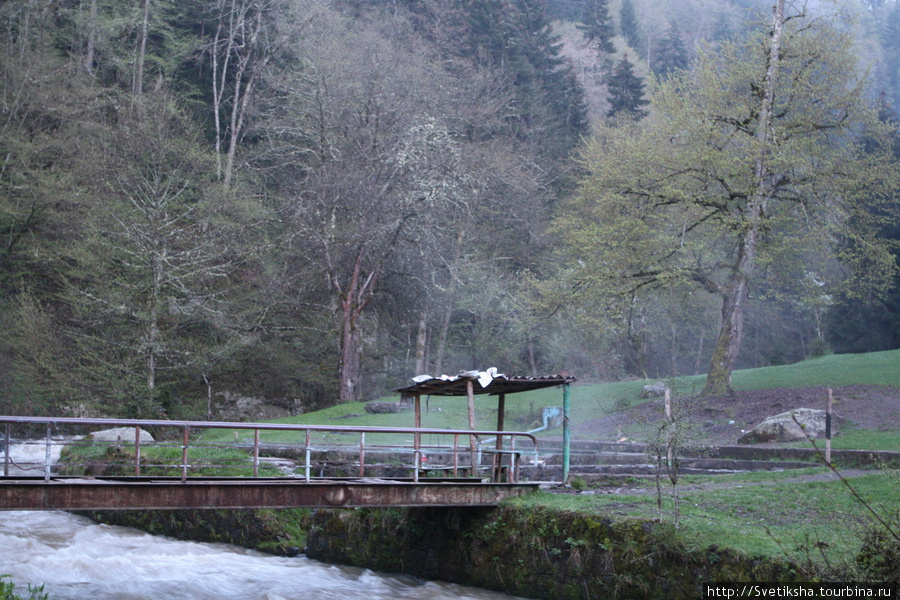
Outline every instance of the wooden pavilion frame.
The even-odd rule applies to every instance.
[[[569,427],[570,385],[576,378],[566,375],[557,375],[541,377],[528,377],[508,376],[498,373],[493,368],[483,372],[475,371],[463,372],[456,376],[446,376],[439,377],[421,376],[414,378],[415,384],[395,390],[404,398],[412,398],[414,403],[415,427],[421,429],[421,396],[467,396],[469,428],[475,430],[474,407],[474,395],[494,395],[498,397],[497,431],[504,432],[505,408],[506,394],[523,392],[559,386],[563,387],[563,482],[567,482],[570,460],[570,434]],[[470,445],[473,475],[477,466],[475,437],[470,435]],[[498,434],[496,440],[496,448],[498,452],[502,450],[503,436]]]

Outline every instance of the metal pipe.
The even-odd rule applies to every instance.
[[[406,427],[346,426],[263,423],[249,423],[175,420],[105,419],[65,417],[36,417],[0,416],[0,423],[21,423],[67,425],[93,425],[105,427],[169,427],[201,429],[258,430],[348,432],[412,434],[418,432],[423,434],[492,436],[502,433],[492,430],[468,430]],[[527,432],[502,431],[503,436],[513,435],[530,439],[537,444],[537,437]]]

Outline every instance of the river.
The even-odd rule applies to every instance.
[[[330,565],[303,557],[287,558],[269,555],[231,545],[188,542],[152,535],[133,529],[97,524],[85,518],[59,511],[0,511],[0,574],[9,574],[21,595],[26,596],[26,584],[44,585],[52,600],[346,600],[361,599],[372,600],[405,599],[428,600],[459,599],[490,600],[509,599],[505,594],[451,584],[424,581],[411,577],[379,574],[365,569]]]

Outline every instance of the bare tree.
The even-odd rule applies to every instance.
[[[246,123],[255,91],[270,61],[285,40],[284,36],[279,36],[277,25],[278,19],[287,19],[286,8],[281,0],[214,0],[209,8],[213,12],[215,30],[207,51],[210,59],[213,108],[213,118],[216,134],[217,175],[227,188],[232,182],[235,157]],[[223,152],[225,156],[224,166],[222,162]]]

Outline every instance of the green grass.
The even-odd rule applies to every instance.
[[[850,355],[828,355],[794,364],[734,371],[733,384],[738,391],[781,387],[796,388],[815,386],[837,387],[856,384],[867,384],[900,387],[900,350]],[[638,404],[642,387],[653,380],[635,380],[622,382],[591,384],[573,384],[570,418],[573,424],[619,412],[621,408]],[[349,403],[280,420],[276,422],[328,425],[398,426],[413,427],[412,412],[378,415],[366,413],[363,403]],[[542,406],[562,406],[562,392],[558,387],[507,396],[505,429],[523,431],[539,428]],[[435,397],[423,402],[423,427],[468,429],[466,400],[462,397]],[[476,428],[492,429],[496,426],[497,398],[476,396]],[[705,382],[705,375],[674,378],[671,382],[680,393],[700,392]],[[206,438],[211,440],[233,438],[233,432],[207,432]],[[397,397],[386,397],[381,400],[396,401]],[[298,435],[292,441],[300,441]]]
[[[85,473],[85,465],[89,465],[90,474],[99,475],[134,474],[134,444],[123,444],[119,446],[102,445],[86,442],[66,446],[57,464],[61,474],[72,475]],[[252,458],[249,452],[235,448],[224,448],[209,446],[190,447],[188,455],[189,475],[232,477],[253,475]],[[180,446],[144,444],[141,448],[141,476],[176,476],[181,474],[182,451]],[[266,465],[260,465],[257,472],[261,476],[280,476],[279,469]]]
[[[848,449],[889,451],[900,452],[900,432],[893,430],[878,431],[853,427],[844,427],[839,433],[832,438],[832,449]],[[815,442],[819,448],[824,451],[825,441],[820,439]],[[795,444],[796,447],[809,447],[809,442]]]
[[[761,474],[716,477],[708,482],[708,489],[693,489],[697,484],[696,479],[689,489],[682,486],[679,535],[688,548],[701,549],[714,545],[734,548],[752,556],[784,557],[801,563],[810,560],[835,564],[857,554],[862,542],[865,523],[871,521],[871,515],[847,490],[840,481],[798,483],[787,481],[799,475],[795,472],[766,473],[771,482],[757,486],[751,479],[762,478]],[[654,484],[648,481],[645,487],[649,493],[637,495],[615,494],[559,494],[540,492],[510,501],[523,506],[544,506],[562,510],[596,513],[612,517],[657,519],[659,514]],[[897,472],[878,472],[849,480],[861,496],[883,515],[896,514],[900,509],[900,496],[896,492],[899,481]],[[674,519],[674,507],[669,488],[664,488],[663,519],[670,522]]]
[[[733,374],[733,385],[737,390],[763,389],[781,387],[831,386],[835,387],[860,384],[880,385],[900,387],[900,350],[857,354],[828,355],[818,358],[805,360],[794,364],[736,371]]]

